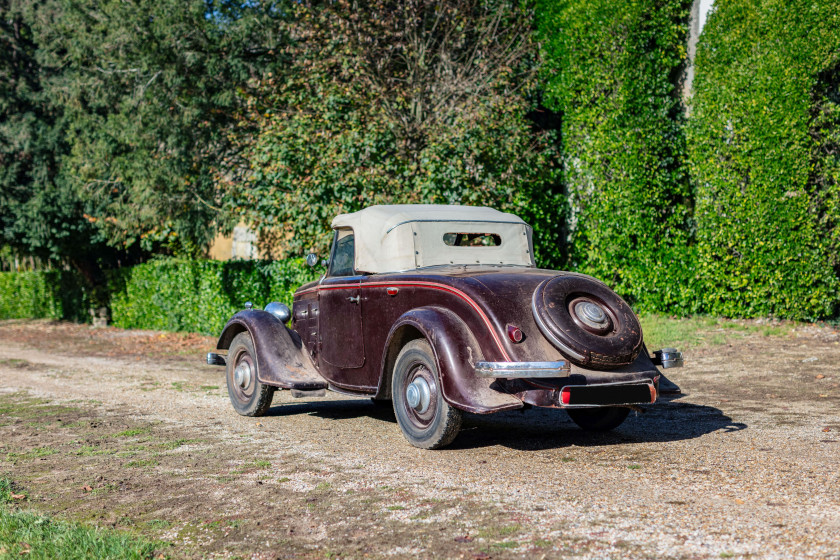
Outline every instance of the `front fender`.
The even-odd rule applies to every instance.
[[[442,307],[429,306],[414,309],[402,315],[391,328],[383,356],[378,396],[383,397],[389,396],[392,368],[397,355],[405,342],[417,337],[416,332],[427,340],[433,349],[439,372],[441,390],[444,400],[454,407],[469,412],[483,414],[523,407],[522,402],[514,396],[491,389],[494,379],[480,378],[475,374],[474,363],[483,359],[482,352],[471,330],[456,314]]]
[[[300,336],[271,314],[260,310],[245,310],[237,313],[228,322],[221,333],[216,349],[229,349],[233,339],[237,334],[247,331],[250,335],[254,345],[258,381],[265,384],[287,389],[310,390],[324,389],[328,384],[320,375],[303,348]]]

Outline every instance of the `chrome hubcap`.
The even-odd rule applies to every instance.
[[[409,406],[413,409],[422,414],[428,411],[431,400],[431,390],[427,381],[421,377],[417,377],[406,389],[406,399]]]
[[[575,305],[574,311],[578,318],[585,324],[595,329],[602,329],[608,326],[608,317],[602,308],[598,305],[592,302],[586,301],[582,301]]]
[[[245,388],[249,386],[251,381],[251,369],[248,363],[244,361],[238,365],[234,372],[234,380],[235,384],[242,388]]]

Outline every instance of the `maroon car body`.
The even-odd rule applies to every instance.
[[[621,423],[631,406],[656,402],[660,366],[680,366],[683,358],[673,349],[650,354],[644,346],[640,324],[627,304],[602,283],[588,276],[519,264],[461,263],[438,264],[394,272],[359,273],[353,266],[335,275],[340,228],[333,244],[330,268],[320,280],[301,286],[295,293],[292,309],[273,303],[263,311],[248,309],[236,314],[227,324],[216,347],[229,355],[208,354],[208,363],[226,364],[230,399],[241,414],[255,415],[266,411],[274,388],[291,389],[295,395],[321,396],[325,389],[371,398],[380,402],[393,401],[398,421],[409,442],[422,447],[440,447],[454,439],[462,412],[484,414],[533,406],[568,409],[576,423],[587,429],[610,429]],[[504,242],[490,222],[478,225],[460,239],[483,238]],[[362,236],[349,230],[351,261],[359,264]],[[469,213],[456,224],[437,231],[468,229]],[[522,222],[528,241],[521,247],[530,247],[530,228]],[[232,356],[234,340],[239,340],[238,355]],[[411,206],[382,208],[418,210]],[[484,255],[479,248],[464,253]],[[415,238],[424,228],[415,225]],[[428,213],[435,207],[418,207]]]

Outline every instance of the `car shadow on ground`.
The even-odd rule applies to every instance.
[[[679,441],[693,439],[714,432],[734,432],[747,429],[747,424],[734,421],[719,409],[709,406],[672,401],[645,408],[640,412],[632,412],[621,426],[609,432],[587,432],[581,429],[561,410],[535,409],[507,412],[486,416],[469,415],[466,419],[460,435],[452,444],[452,448],[466,449],[497,445],[519,450],[536,450],[577,446],[581,447],[626,444]]]
[[[534,450],[580,446],[596,446],[635,443],[666,442],[693,439],[714,432],[734,432],[747,429],[747,424],[735,421],[715,407],[670,400],[647,408],[640,412],[631,412],[626,421],[613,431],[605,433],[586,432],[577,427],[563,410],[535,408],[484,415],[466,414],[461,433],[449,447],[453,449],[471,449],[498,445],[519,450]],[[365,399],[317,400],[287,403],[272,407],[265,416],[276,417],[303,414],[330,420],[344,420],[361,417],[366,417],[396,424],[394,413],[389,404],[376,405]]]

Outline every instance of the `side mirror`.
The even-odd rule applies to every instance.
[[[318,256],[313,253],[309,253],[306,258],[306,262],[308,266],[313,267],[317,265],[319,261]]]

